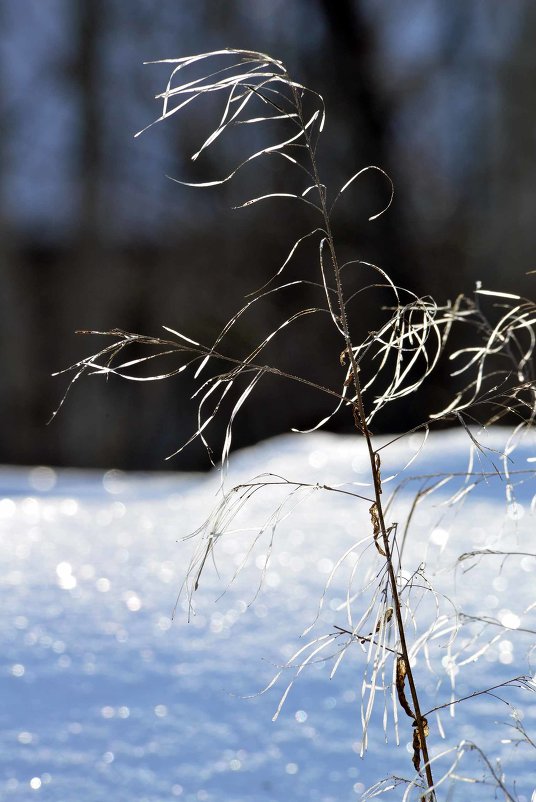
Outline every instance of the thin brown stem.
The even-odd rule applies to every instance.
[[[247,368],[251,371],[260,371],[303,384],[331,396],[340,401],[345,401],[344,397],[338,392],[308,379],[282,370],[270,365],[261,365],[254,362],[232,357],[217,351],[207,346],[186,346],[173,341],[160,338],[154,338],[113,329],[109,331],[77,330],[76,334],[122,337],[125,341],[110,346],[108,350],[112,352],[113,357],[117,354],[119,349],[136,342],[147,345],[171,346],[173,351],[195,355],[199,358],[209,356],[234,365],[244,373]],[[93,360],[94,356],[88,359]],[[100,352],[97,357],[104,352]],[[80,363],[73,367],[78,367]]]
[[[377,646],[379,645],[377,640],[370,636],[362,636],[338,625],[334,625],[335,628],[339,633],[351,635],[353,638],[361,643],[371,643]],[[402,653],[394,649],[389,647],[382,644],[382,648],[398,656],[402,656]]]
[[[418,693],[413,672],[411,667],[400,600],[387,527],[385,521],[382,500],[382,487],[379,455],[374,449],[371,432],[368,427],[359,372],[359,368],[353,347],[346,311],[346,305],[341,276],[324,188],[319,176],[315,155],[310,143],[310,133],[305,127],[300,97],[294,89],[295,101],[307,145],[316,187],[319,195],[327,241],[332,265],[339,313],[338,322],[345,341],[346,350],[350,363],[355,394],[354,409],[354,417],[356,428],[365,438],[373,483],[376,507],[385,556],[390,588],[400,641],[401,650],[406,667],[406,675],[411,695],[415,716],[414,725],[419,735],[419,747],[423,758],[427,789],[425,796],[432,802],[436,800],[433,777],[427,745],[426,720],[421,712]]]
[[[479,691],[476,691],[463,697],[444,703],[433,708],[426,712],[425,716],[428,716],[437,711],[482,695],[491,694],[491,692],[500,688],[511,687],[523,687],[523,684],[529,681],[531,679],[526,675],[521,675],[504,682]],[[518,685],[513,683],[522,683]]]

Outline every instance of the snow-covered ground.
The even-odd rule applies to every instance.
[[[353,569],[355,589],[381,569],[382,561],[371,542],[369,504],[344,493],[329,493],[313,485],[347,483],[338,489],[370,496],[364,447],[356,437],[296,436],[278,438],[236,455],[226,485],[268,473],[313,484],[287,498],[293,487],[276,485],[257,492],[215,547],[215,565],[208,556],[189,616],[188,594],[182,593],[173,622],[170,617],[197,541],[181,539],[201,524],[219,499],[219,475],[136,475],[7,468],[0,470],[1,656],[0,798],[14,802],[38,799],[60,802],[157,802],[178,799],[190,802],[335,802],[359,800],[367,786],[391,774],[411,778],[411,721],[399,710],[400,746],[396,746],[391,697],[379,690],[368,736],[368,752],[361,758],[361,705],[368,644],[352,642],[332,679],[333,660],[314,661],[297,678],[276,721],[271,721],[285,688],[314,646],[305,651],[266,693],[258,694],[301,646],[349,624],[343,605]],[[498,453],[476,454],[475,467],[491,475],[453,505],[445,503],[468,487],[456,475],[417,506],[402,557],[419,636],[439,613],[438,638],[430,642],[429,667],[422,651],[415,665],[426,711],[451,699],[450,677],[456,679],[455,698],[534,672],[530,651],[534,639],[536,550],[532,505],[536,481],[514,473],[511,488],[492,471],[503,464]],[[536,738],[536,697],[529,688],[496,691],[510,706],[487,694],[475,698],[430,718],[432,751],[434,755],[465,738],[486,750],[494,768],[497,757],[520,802],[529,802],[536,785],[536,749],[524,743],[515,747],[517,715],[532,738]],[[408,475],[465,471],[470,441],[465,433],[434,435],[408,470]],[[386,481],[416,454],[421,437],[400,440],[381,452],[386,498],[401,477]],[[390,523],[399,521],[398,544],[411,502],[425,479],[403,485],[388,513]],[[467,616],[487,616],[489,623],[474,622],[448,647],[453,604]],[[493,799],[493,788],[462,782],[450,799]],[[275,536],[269,524],[254,545],[246,568],[230,583],[257,533],[284,499]],[[511,456],[510,470],[530,470],[536,449],[525,443]],[[455,772],[481,780],[485,771],[469,748]],[[355,541],[369,538],[335,573],[318,612],[319,600],[336,562]],[[458,555],[487,547],[516,555],[485,555],[455,564]],[[500,452],[508,435],[499,430],[486,443]],[[318,658],[332,656],[344,641],[332,640]],[[436,779],[456,756],[452,752],[436,764]],[[433,585],[437,595],[423,595],[424,575]],[[354,624],[367,594],[353,601]],[[383,798],[402,799],[402,784]],[[386,710],[388,744],[381,723]]]

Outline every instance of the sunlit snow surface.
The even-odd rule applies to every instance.
[[[391,698],[378,691],[366,756],[361,760],[361,702],[367,647],[354,641],[331,680],[332,659],[314,663],[299,675],[276,722],[271,720],[301,658],[263,695],[258,694],[299,647],[348,623],[343,609],[350,569],[346,561],[331,582],[315,627],[300,640],[300,635],[315,619],[322,590],[337,559],[357,540],[370,535],[369,504],[344,494],[310,489],[296,493],[283,508],[268,566],[262,575],[272,530],[269,526],[255,546],[245,570],[229,585],[257,532],[292,488],[260,490],[232,528],[258,527],[221,537],[214,565],[209,557],[193,600],[195,611],[188,624],[188,597],[181,596],[173,623],[170,617],[196,541],[180,541],[202,523],[219,499],[219,478],[174,474],[149,476],[6,468],[0,472],[1,625],[0,798],[11,800],[150,802],[179,799],[191,802],[318,801],[360,800],[365,788],[391,774],[411,779],[411,721],[399,710],[400,747],[395,745]],[[536,614],[534,518],[531,507],[536,481],[513,473],[513,486],[492,476],[452,507],[444,503],[467,485],[455,477],[416,508],[403,557],[408,580],[421,564],[437,592],[446,594],[464,614],[489,617],[489,625],[473,624],[458,639],[459,663],[495,638],[478,660],[454,669],[456,698],[520,675],[534,676],[532,648]],[[533,740],[536,735],[536,696],[528,689],[500,689],[507,706],[488,694],[456,706],[454,720],[442,710],[443,740],[434,713],[430,718],[432,754],[467,739],[485,749],[495,769],[497,757],[520,802],[528,802],[536,784],[536,749],[523,743],[515,747],[517,715]],[[364,444],[354,437],[282,437],[236,455],[226,486],[267,472],[320,485],[346,483],[344,489],[370,497],[367,478]],[[432,437],[407,471],[409,475],[466,470],[470,440],[465,433]],[[425,711],[450,699],[447,635],[431,643],[430,671],[421,652],[415,668]],[[384,482],[414,455],[421,438],[403,439],[381,452]],[[434,595],[421,598],[420,575],[415,575],[412,602],[420,635],[436,615]],[[416,491],[423,485],[420,480],[404,486],[387,518],[403,522]],[[534,468],[535,444],[524,443],[511,455],[510,470]],[[489,799],[495,791],[480,784],[462,783],[450,799]],[[486,773],[473,752],[465,754],[455,772],[462,777],[482,779]],[[511,557],[486,556],[455,565],[458,554],[485,548],[519,553]],[[475,467],[493,474],[493,463],[502,467],[500,455],[491,451],[476,456]],[[380,571],[382,560],[370,542],[361,559],[365,570]],[[508,435],[500,430],[484,442],[501,451]],[[455,757],[453,752],[435,765],[437,779]],[[451,602],[437,595],[441,614],[452,615]],[[402,799],[402,784],[381,798]],[[332,655],[343,642],[338,640],[319,657]],[[387,706],[387,746],[381,724]],[[385,483],[386,498],[400,478]]]

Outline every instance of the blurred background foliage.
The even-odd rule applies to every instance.
[[[192,181],[224,176],[244,145],[233,133],[196,163],[189,158],[207,135],[213,112],[207,104],[133,137],[161,112],[153,96],[165,87],[169,67],[141,63],[229,46],[260,50],[284,61],[292,75],[324,95],[329,116],[320,155],[322,174],[333,192],[363,165],[377,164],[391,175],[397,192],[389,213],[371,224],[367,218],[385,205],[386,180],[372,170],[358,182],[336,213],[336,233],[342,255],[379,264],[400,284],[443,303],[482,281],[486,288],[532,294],[535,156],[536,4],[530,0],[280,0],[195,0],[4,0],[0,5],[0,233],[2,382],[0,386],[1,462],[132,468],[207,468],[207,456],[195,445],[167,464],[163,460],[196,428],[191,380],[180,376],[165,382],[140,384],[94,378],[76,384],[66,405],[50,426],[45,425],[65,390],[67,377],[51,378],[52,373],[97,349],[102,343],[75,335],[75,329],[121,329],[158,335],[165,324],[209,344],[246,293],[263,284],[281,264],[295,238],[308,230],[305,211],[283,202],[260,204],[238,212],[229,208],[256,193],[287,190],[285,172],[273,165],[248,167],[234,184],[203,191],[180,187],[165,175]],[[328,411],[324,398],[269,379],[258,386],[254,403],[241,411],[233,445],[242,446],[297,425],[309,426]],[[307,324],[293,332],[276,351],[283,366],[340,387],[339,343]],[[229,344],[241,353],[308,298],[271,300],[248,318]],[[425,389],[427,409],[400,402],[380,423],[384,430],[401,431],[441,405],[447,375],[445,367]],[[288,275],[318,270],[316,248],[303,249]],[[353,310],[364,331],[374,325],[370,302]],[[335,424],[342,430],[353,423],[348,415]]]

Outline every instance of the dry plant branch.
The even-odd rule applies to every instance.
[[[233,401],[219,460],[223,476],[228,463],[235,419],[260,382],[269,374],[323,395],[335,406],[308,432],[321,428],[341,411],[352,416],[356,432],[367,453],[369,484],[363,494],[346,485],[294,481],[275,474],[264,474],[221,493],[220,504],[191,536],[197,542],[183,585],[191,611],[194,596],[222,538],[251,501],[264,491],[281,492],[283,499],[261,525],[252,528],[244,564],[261,538],[269,540],[261,583],[272,552],[275,531],[282,521],[317,490],[367,504],[370,531],[363,534],[335,561],[310,630],[319,619],[325,597],[338,570],[349,565],[348,591],[341,607],[347,618],[347,626],[333,625],[336,632],[310,637],[264,689],[272,688],[286,668],[295,672],[278,705],[276,718],[296,678],[314,661],[332,660],[334,675],[348,649],[358,647],[365,656],[362,702],[363,752],[378,689],[392,700],[392,717],[397,740],[399,707],[411,721],[413,781],[398,778],[372,786],[362,798],[367,799],[406,783],[404,801],[416,789],[420,800],[436,801],[436,790],[454,774],[465,752],[477,750],[497,787],[512,800],[501,777],[478,747],[468,741],[430,757],[428,716],[501,687],[528,686],[524,675],[422,711],[422,683],[416,672],[415,659],[420,652],[432,673],[430,647],[439,642],[447,655],[447,675],[463,650],[476,650],[458,665],[473,661],[490,646],[471,636],[458,653],[452,645],[465,620],[498,625],[490,618],[443,614],[440,601],[451,602],[434,590],[421,565],[408,573],[403,564],[409,529],[422,502],[450,491],[441,503],[446,510],[460,504],[477,487],[497,478],[504,480],[508,499],[514,496],[516,482],[534,478],[534,470],[519,471],[510,464],[520,436],[536,417],[536,394],[532,361],[535,344],[536,305],[518,296],[477,288],[473,298],[461,296],[443,305],[395,285],[384,269],[359,259],[340,263],[332,218],[337,205],[365,173],[373,171],[386,186],[385,208],[370,215],[371,222],[385,212],[393,201],[393,184],[381,167],[371,165],[356,171],[330,199],[318,162],[316,145],[325,125],[323,97],[290,78],[283,63],[267,55],[245,50],[226,49],[167,61],[172,70],[165,91],[158,96],[163,105],[158,123],[201,101],[222,99],[221,119],[191,158],[197,160],[238,125],[260,128],[275,121],[278,133],[270,144],[255,149],[222,178],[197,183],[177,181],[186,187],[215,187],[231,181],[241,170],[260,159],[280,159],[302,184],[302,190],[262,192],[236,205],[237,209],[281,198],[304,205],[311,218],[309,229],[294,242],[280,266],[229,320],[209,347],[172,328],[164,327],[171,337],[150,337],[117,330],[81,333],[111,336],[114,342],[72,365],[70,386],[83,375],[116,375],[132,381],[156,381],[192,370],[197,383],[198,423],[195,432],[177,452],[199,437],[212,459],[207,429],[226,403]],[[454,380],[465,381],[445,408],[407,434],[423,432],[423,447],[433,421],[455,420],[468,437],[470,457],[466,471],[430,472],[411,477],[403,470],[398,487],[387,497],[382,470],[383,452],[400,437],[379,446],[370,425],[387,405],[419,391],[444,354],[454,328],[471,331],[472,343],[451,353]],[[312,315],[328,321],[340,340],[341,387],[335,389],[264,361],[267,348]],[[229,352],[229,335],[261,302],[301,286],[315,291],[321,297],[317,305],[301,308],[263,337],[247,354]],[[379,310],[378,326],[359,343],[351,330],[354,305],[379,288],[390,294],[392,305]],[[481,446],[477,425],[497,423],[507,418],[515,420],[515,430],[502,454]],[[282,276],[305,243],[315,243],[318,251],[317,275],[284,282]],[[402,526],[389,519],[401,494],[412,481],[419,485]],[[416,617],[421,598],[430,599],[436,617],[421,630]],[[493,554],[506,557],[514,552],[484,548],[464,551],[457,562]],[[179,364],[157,373],[143,373],[154,361],[178,357]],[[348,290],[347,278],[355,268],[374,278]],[[435,765],[452,753],[455,760],[435,782]],[[148,355],[127,359],[123,353],[132,346],[151,349]]]

